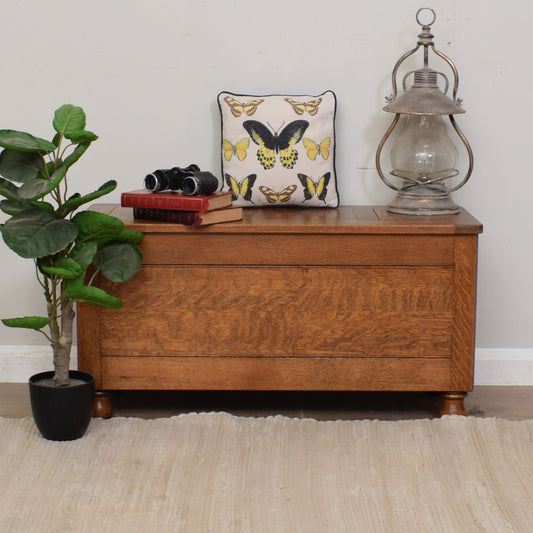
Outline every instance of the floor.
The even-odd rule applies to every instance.
[[[281,414],[286,416],[324,420],[355,419],[370,419],[395,420],[413,418],[432,418],[438,416],[440,398],[437,393],[346,392],[248,392],[116,391],[111,396],[115,416],[154,418],[171,416],[186,412],[209,411],[223,411],[242,416],[267,416]],[[505,386],[478,386],[466,398],[465,405],[470,415],[482,417],[497,417],[516,420],[533,418],[533,387]],[[32,416],[27,384],[15,383],[0,383],[0,417],[23,417]]]

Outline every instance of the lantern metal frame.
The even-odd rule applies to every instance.
[[[375,159],[377,172],[384,183],[399,194],[388,207],[388,211],[402,214],[425,215],[433,215],[457,213],[460,209],[452,200],[450,194],[463,186],[471,176],[474,162],[473,153],[469,143],[457,124],[454,115],[466,113],[462,106],[462,100],[457,97],[459,82],[458,69],[450,58],[435,48],[431,26],[436,20],[435,10],[428,8],[420,8],[416,14],[416,21],[422,28],[416,47],[402,55],[396,63],[392,72],[392,94],[386,98],[388,104],[382,109],[396,115],[378,146]],[[464,175],[455,185],[448,187],[443,181],[459,176],[459,171],[455,169],[449,175],[426,179],[401,176],[403,184],[398,186],[385,176],[381,166],[381,155],[384,146],[404,114],[411,115],[437,115],[448,116],[450,124],[465,147],[468,158],[468,167]],[[422,46],[424,57],[423,68],[405,73],[402,82],[403,93],[399,96],[397,78],[400,67],[407,59],[418,51]],[[452,97],[447,96],[450,83],[446,75],[429,68],[429,49],[444,61],[452,71],[453,77]],[[419,16],[425,11],[432,13],[432,20],[423,24]],[[414,81],[411,87],[407,89],[407,78],[414,75]],[[439,75],[444,81],[444,91],[438,85]],[[391,176],[395,176],[394,171],[390,171]]]

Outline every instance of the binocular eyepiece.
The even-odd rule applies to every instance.
[[[217,189],[219,184],[217,178],[212,173],[205,171],[201,171],[199,167],[195,164],[191,164],[185,168],[177,167],[169,169],[159,169],[147,175],[144,179],[144,185],[145,189],[151,192],[161,192],[166,190],[179,191],[186,195],[208,195],[214,193]]]

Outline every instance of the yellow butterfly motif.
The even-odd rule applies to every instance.
[[[287,202],[290,198],[294,191],[297,189],[297,185],[291,185],[277,192],[266,186],[260,186],[259,189],[265,196],[268,203]]]
[[[251,100],[245,103],[241,102],[230,96],[226,96],[224,99],[227,104],[230,108],[232,114],[236,117],[240,117],[244,113],[248,116],[252,115],[256,112],[257,108],[264,100],[262,99],[257,99]]]
[[[314,141],[308,138],[304,138],[302,141],[307,151],[308,158],[314,161],[319,153],[323,159],[328,159],[329,155],[329,150],[331,142],[331,137],[327,137],[318,144]]]
[[[232,193],[232,200],[236,201],[240,195],[245,201],[250,201],[251,203],[255,203],[251,200],[252,196],[252,188],[258,175],[254,174],[248,175],[239,182],[232,176],[226,173],[225,176],[225,180],[229,188]]]
[[[304,188],[304,194],[305,200],[303,201],[310,200],[315,195],[326,204],[325,198],[327,194],[327,187],[332,173],[328,172],[319,179],[316,183],[312,178],[302,173],[298,173],[298,178]]]
[[[234,154],[240,162],[245,159],[247,155],[247,150],[249,146],[250,138],[243,138],[234,145],[229,141],[225,139],[223,141],[223,149],[224,157],[228,162]]]
[[[291,98],[285,98],[284,100],[289,103],[292,107],[296,114],[303,115],[307,111],[309,115],[313,116],[317,114],[319,109],[318,108],[323,98],[319,97],[319,98],[305,102],[300,102],[295,100]]]

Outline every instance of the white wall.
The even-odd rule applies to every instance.
[[[85,194],[111,177],[119,182],[119,188],[105,200],[118,203],[121,191],[138,188],[145,173],[156,168],[193,162],[219,173],[219,118],[215,98],[220,90],[256,93],[317,93],[329,88],[337,93],[337,167],[343,204],[385,204],[392,194],[380,181],[374,169],[374,151],[392,116],[380,110],[390,91],[390,71],[401,54],[414,46],[419,29],[414,19],[422,0],[334,0],[244,2],[205,0],[93,0],[86,2],[55,0],[21,0],[3,3],[2,16],[0,76],[0,127],[26,130],[43,137],[50,137],[53,111],[65,102],[83,106],[88,116],[88,128],[100,136],[71,175],[72,187]],[[486,353],[511,354],[515,348],[528,359],[533,352],[533,279],[530,273],[533,254],[531,239],[533,224],[529,209],[533,192],[531,135],[533,75],[530,53],[530,28],[533,6],[524,0],[513,1],[511,10],[505,3],[485,0],[434,0],[428,4],[438,12],[433,29],[437,46],[457,63],[461,77],[459,91],[467,113],[457,119],[475,151],[476,165],[472,179],[454,197],[485,225],[480,239],[477,346]],[[43,313],[31,263],[21,261],[2,245],[0,249],[0,274],[3,278],[0,317]],[[35,333],[0,327],[0,346],[37,345],[45,342]]]

